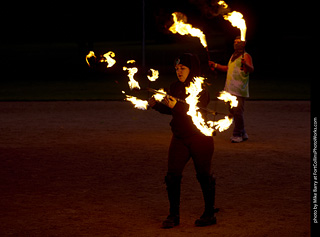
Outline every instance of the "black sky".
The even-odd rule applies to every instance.
[[[19,43],[72,42],[76,43],[106,41],[142,41],[142,0],[130,1],[124,0],[122,1],[88,1],[84,3],[69,4],[54,1],[41,3],[23,2],[18,4],[14,2],[8,2],[2,3],[1,11],[1,45]],[[276,65],[278,71],[289,71],[291,67],[296,68],[299,64],[300,74],[306,73],[303,69],[309,66],[309,58],[314,49],[313,35],[315,31],[316,13],[313,9],[311,3],[298,2],[298,3],[286,0],[282,1],[227,0],[229,7],[233,10],[239,11],[243,14],[247,24],[247,38],[249,51],[260,64]],[[166,28],[170,22],[172,12],[177,11],[185,13],[188,17],[188,22],[203,30],[206,35],[208,41],[212,40],[211,34],[217,32],[224,34],[226,38],[231,41],[240,32],[220,16],[208,18],[199,7],[191,3],[195,0],[145,0],[145,33],[147,42],[154,41],[166,43],[169,34]],[[198,0],[205,3],[211,0]]]
[[[60,4],[56,2],[45,3],[42,5],[38,2],[33,4],[29,2],[20,4],[8,3],[4,4],[2,8],[2,37],[1,41],[8,42],[25,42],[30,41],[34,42],[53,41],[76,41],[80,38],[91,38],[94,40],[140,40],[142,31],[142,0],[134,1],[94,2],[78,3],[78,5],[65,4]],[[266,1],[230,0],[226,1],[232,9],[242,12],[246,20],[248,28],[248,38],[254,39],[263,35],[270,38],[276,38],[280,36],[307,36],[311,34],[310,6],[303,4],[298,5],[289,1]],[[158,36],[165,31],[163,24],[173,11],[180,11],[186,13],[191,23],[193,21],[200,26],[210,26],[205,30],[217,30],[212,27],[221,17],[216,17],[216,19],[207,19],[198,8],[187,0],[145,0],[145,11],[146,33],[147,38],[152,39]],[[223,22],[220,28],[228,27],[229,22]]]

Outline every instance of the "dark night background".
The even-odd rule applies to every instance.
[[[133,54],[129,56],[141,61],[142,23],[142,0],[138,1],[114,1],[75,3],[61,3],[57,2],[43,3],[36,2],[2,3],[1,24],[1,64],[2,72],[12,76],[10,80],[4,76],[1,81],[8,81],[13,79],[26,80],[30,77],[50,80],[52,73],[59,77],[72,77],[69,70],[76,71],[86,66],[83,58],[89,50],[97,50],[97,42],[123,42],[127,44],[135,43],[139,49],[139,55]],[[279,80],[292,81],[311,81],[311,74],[310,65],[312,52],[316,49],[312,41],[313,28],[312,6],[302,3],[297,4],[290,1],[268,1],[228,0],[227,3],[231,9],[243,13],[247,26],[247,51],[252,55],[255,68],[255,80],[262,78],[267,80],[275,77]],[[188,37],[182,37],[168,33],[167,27],[171,24],[171,12],[178,11],[185,13],[188,17],[188,22],[203,30],[207,37],[209,47],[212,52],[223,51],[228,58],[232,52],[232,43],[235,36],[239,35],[239,30],[233,27],[220,16],[211,17],[204,10],[211,1],[202,0],[198,1],[192,0],[145,0],[145,38],[146,46],[176,43],[193,40]],[[152,52],[152,47],[146,49],[146,65],[152,64],[152,58],[148,57]],[[73,51],[62,51],[66,44],[76,45],[77,49]],[[223,63],[227,63],[223,57],[216,57],[212,55],[213,60]],[[167,64],[171,66],[171,56]],[[105,50],[117,50],[111,47]]]

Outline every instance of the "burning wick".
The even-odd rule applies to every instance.
[[[172,13],[174,23],[169,29],[173,34],[178,33],[182,35],[190,34],[191,36],[199,38],[202,45],[206,48],[207,46],[206,38],[204,33],[199,29],[198,28],[194,28],[191,24],[187,24],[185,19],[185,22],[183,18],[183,17],[187,18],[183,15],[184,14],[177,12]],[[178,15],[180,19],[178,21]]]
[[[112,58],[116,57],[115,56],[115,53],[111,51],[108,51],[110,52],[104,54],[103,57],[106,59],[101,59],[100,62],[107,62],[108,64],[107,66],[108,68],[113,66],[116,62],[116,60]]]

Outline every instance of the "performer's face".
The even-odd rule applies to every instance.
[[[190,72],[190,69],[182,64],[177,64],[175,67],[177,76],[179,80],[179,81],[184,82],[185,82]]]
[[[234,42],[234,50],[244,50],[245,44],[245,42],[240,40],[241,39],[235,39]]]

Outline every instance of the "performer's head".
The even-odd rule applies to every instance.
[[[194,55],[189,53],[185,53],[176,59],[174,64],[177,76],[180,82],[187,84],[185,85],[189,85],[193,78],[199,76],[200,76],[200,63],[198,57]]]
[[[246,41],[241,41],[241,37],[239,36],[237,36],[234,41],[234,50],[237,51],[244,51],[245,49]]]

